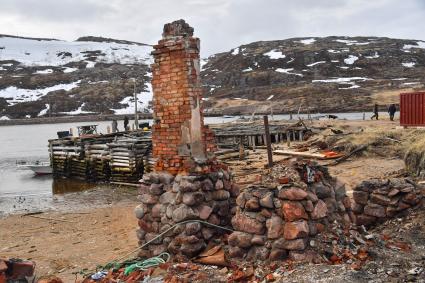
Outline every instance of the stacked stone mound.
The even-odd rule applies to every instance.
[[[238,194],[238,187],[231,180],[231,176],[226,170],[220,170],[212,173],[186,176],[180,175],[174,176],[166,172],[146,174],[143,178],[138,198],[142,203],[136,207],[135,212],[139,227],[137,234],[140,246],[147,243],[176,224],[189,220],[201,220],[216,225],[231,228],[232,207],[235,207],[235,198]],[[191,222],[178,225],[145,247],[141,252],[141,256],[152,256],[157,255],[164,251],[187,257],[193,257],[203,250],[209,242],[227,231],[197,222]]]
[[[325,175],[316,170],[316,177],[321,176],[319,179],[308,184],[302,181],[300,177],[287,184],[273,188],[262,186],[246,188],[236,199],[237,207],[236,213],[232,220],[232,224],[235,231],[229,236],[228,241],[230,246],[229,251],[230,256],[251,261],[262,260],[279,260],[288,257],[295,259],[308,247],[311,238],[325,230],[330,221],[340,221],[346,225],[350,225],[351,221],[349,214],[351,205],[350,200],[346,195],[345,186],[333,179],[325,179]]]
[[[422,205],[423,199],[422,188],[418,186],[412,181],[408,179],[372,179],[364,181],[359,185],[354,188],[353,195],[354,202],[352,209],[356,216],[356,224],[361,225],[370,226],[396,216],[397,215],[410,208]]]

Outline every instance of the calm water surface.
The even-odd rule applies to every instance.
[[[48,124],[4,126],[0,126],[0,216],[5,213],[69,207],[73,204],[100,203],[109,203],[114,200],[135,194],[135,189],[129,189],[119,188],[107,185],[91,185],[75,181],[53,180],[51,176],[36,177],[31,171],[17,170],[16,161],[48,161],[48,139],[55,139],[58,131],[68,130],[77,126],[94,124],[98,124],[98,132],[105,133],[108,125],[112,122],[103,121],[101,122],[91,122]],[[205,124],[229,122],[235,121],[239,117],[205,117]],[[340,119],[359,120],[363,118],[363,113],[338,113],[337,115]],[[273,120],[289,119],[289,115],[274,115]],[[123,128],[123,122],[119,120],[119,128]],[[143,120],[139,122],[152,122],[149,120]],[[370,112],[365,117],[370,118]],[[299,117],[306,118],[306,114]],[[297,119],[297,115],[292,116]]]

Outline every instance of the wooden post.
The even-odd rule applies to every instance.
[[[270,169],[273,166],[273,162],[271,145],[269,127],[268,120],[268,116],[266,115],[262,118],[264,118],[265,136],[265,140],[267,147],[268,161],[268,165]]]
[[[256,141],[257,137],[255,135],[251,137],[253,138],[252,139],[253,143],[252,144],[254,153],[256,150]]]
[[[288,130],[286,133],[286,136],[287,146],[290,147],[290,135]]]
[[[299,133],[299,141],[303,141],[303,130],[300,130]]]
[[[239,152],[239,159],[242,160],[244,159],[245,155],[244,150],[244,146],[243,142],[244,138],[243,136],[240,136]]]

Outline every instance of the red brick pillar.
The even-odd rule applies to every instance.
[[[210,135],[203,125],[203,117],[200,104],[201,100],[200,67],[199,52],[200,40],[193,36],[193,29],[183,19],[165,25],[162,38],[153,48],[154,64],[152,65],[153,77],[152,81],[153,93],[154,121],[152,138],[153,144],[153,156],[157,159],[155,171],[167,171],[173,174],[189,172],[198,164],[206,164],[208,160],[207,155],[207,149],[211,151],[211,144],[206,145],[206,140]]]

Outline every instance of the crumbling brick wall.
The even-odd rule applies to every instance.
[[[412,181],[408,179],[400,179],[394,178],[392,179],[372,179],[364,181],[354,188],[353,193],[353,197],[354,201],[353,206],[353,211],[356,216],[356,224],[359,225],[372,226],[375,224],[383,222],[389,218],[392,218],[411,208],[423,205],[423,196],[422,194],[423,188]]]
[[[200,62],[199,55],[200,39],[193,37],[193,29],[183,20],[164,25],[163,37],[154,48],[153,54],[154,58],[154,64],[152,64],[153,77],[152,81],[153,93],[154,122],[152,138],[153,146],[153,156],[157,159],[155,171],[167,171],[172,174],[189,172],[195,168],[195,164],[206,164],[210,159],[215,148],[209,129],[204,126],[201,105]]]

